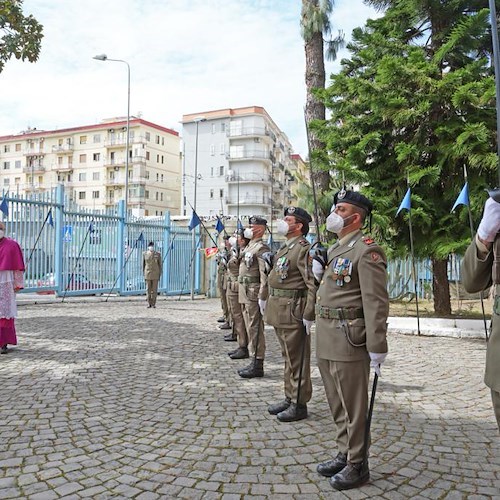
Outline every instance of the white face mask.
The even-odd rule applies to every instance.
[[[154,246],[148,246],[148,250],[152,252],[154,250]]]
[[[244,231],[244,237],[248,239],[252,239],[253,237],[253,229],[251,228],[245,228]]]
[[[333,211],[326,219],[326,229],[331,232],[338,234],[345,226],[346,228],[345,222],[354,215],[351,215],[345,218],[345,219]]]
[[[277,223],[277,231],[279,235],[285,236],[289,233],[290,229],[289,225],[288,224],[285,220],[278,220]]]
[[[2,229],[0,229],[0,239],[4,238],[5,235],[5,231]]]
[[[231,247],[234,247],[236,245],[237,241],[236,237],[234,237],[234,236],[229,238],[229,245],[230,243]]]

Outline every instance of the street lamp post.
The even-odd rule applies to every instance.
[[[128,62],[124,60],[108,58],[106,54],[94,55],[94,59],[101,61],[120,62],[126,64],[127,68],[127,114],[126,137],[126,147],[125,170],[125,196],[124,200],[125,208],[125,220],[129,219],[128,218],[128,192],[129,170],[129,146],[130,124],[130,66]]]
[[[195,140],[195,147],[194,170],[194,185],[193,208],[193,212],[198,213],[196,212],[197,206],[197,192],[198,170],[198,145],[199,127],[199,123],[207,119],[203,117],[197,117],[193,120],[196,125]],[[195,227],[192,231],[192,241],[193,259],[191,275],[191,300],[194,300],[195,280],[195,263],[194,258],[196,250],[196,234]]]

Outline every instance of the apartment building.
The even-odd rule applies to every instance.
[[[252,106],[241,108],[215,110],[184,115],[182,120],[184,149],[182,210],[184,215],[189,215],[196,199],[196,209],[198,214],[202,216],[226,215],[243,217],[253,215],[282,217],[283,207],[293,203],[292,186],[294,182],[293,172],[292,147],[285,133],[281,131],[263,107]]]
[[[97,124],[57,130],[44,131],[31,128],[16,135],[0,136],[0,186],[3,191],[23,195],[42,192],[52,189],[58,184],[63,184],[70,199],[85,208],[98,209],[113,208],[119,200],[125,200],[125,188],[128,184],[128,212],[136,217],[162,215],[168,210],[173,214],[179,214],[181,197],[181,172],[180,139],[178,132],[136,117],[131,117],[129,123],[128,183],[126,181],[127,160],[126,151],[127,118],[106,119]]]

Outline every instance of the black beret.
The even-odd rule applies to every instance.
[[[154,242],[150,241],[148,245],[149,246],[154,246]]]
[[[334,195],[334,205],[337,205],[339,203],[346,203],[354,205],[359,207],[365,210],[369,215],[373,209],[373,205],[371,201],[362,194],[358,192],[347,190],[347,191],[343,189]]]
[[[249,225],[267,225],[267,220],[259,216],[251,216],[249,219]]]
[[[302,221],[306,223],[310,223],[312,220],[312,218],[309,213],[305,210],[299,207],[289,206],[291,207],[287,207],[284,211],[284,216],[293,216]]]
[[[496,188],[492,189],[488,189],[486,190],[491,198],[495,201],[500,203],[500,190],[499,188]]]

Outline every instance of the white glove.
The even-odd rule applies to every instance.
[[[380,377],[381,375],[381,367],[385,360],[387,355],[387,353],[375,353],[369,352],[370,360],[371,360],[370,365],[374,370],[376,374]]]
[[[264,316],[264,314],[267,302],[266,300],[258,299],[258,303],[260,311],[262,316]]]
[[[488,242],[493,242],[500,229],[500,204],[491,198],[488,198],[485,204],[483,216],[478,228],[477,233],[481,240]]]
[[[317,260],[313,258],[312,265],[312,271],[315,278],[318,282],[320,282],[324,273],[324,268],[322,264]]]
[[[303,323],[305,327],[306,333],[308,335],[310,335],[312,324],[313,326],[314,321],[312,320],[303,319]]]

